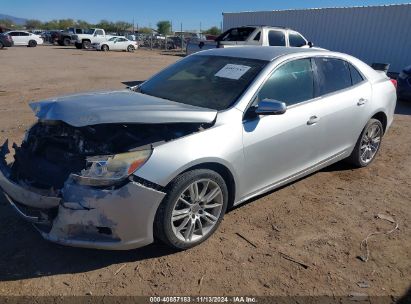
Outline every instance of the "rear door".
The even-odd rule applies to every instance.
[[[369,101],[371,97],[371,85],[355,67],[348,62],[337,58],[327,57],[316,57],[314,60],[316,76],[317,91],[316,95],[320,98],[321,104],[321,108],[320,119],[325,128],[325,134],[320,146],[323,159],[350,152],[369,118]]]
[[[31,39],[30,34],[26,32],[19,32],[20,44],[23,45],[28,45],[28,44]],[[34,37],[33,40],[35,40]]]

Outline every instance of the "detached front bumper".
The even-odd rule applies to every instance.
[[[165,194],[161,192],[132,181],[117,189],[100,189],[78,185],[69,179],[63,188],[61,197],[43,195],[32,191],[23,186],[16,183],[10,179],[10,170],[5,161],[6,150],[2,146],[0,158],[0,188],[4,193],[11,206],[15,209],[20,216],[34,225],[44,238],[50,241],[70,246],[114,250],[126,250],[144,246],[153,242],[153,224],[156,211]]]

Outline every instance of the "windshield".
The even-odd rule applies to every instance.
[[[266,61],[250,59],[218,56],[209,56],[195,55],[186,58],[169,67],[141,85],[139,89],[141,93],[186,104],[196,106],[218,110],[223,110],[228,108],[235,103],[235,102],[251,83],[266,64]]]

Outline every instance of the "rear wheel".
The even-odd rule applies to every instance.
[[[67,37],[63,39],[63,44],[64,46],[68,46],[72,43],[71,42],[70,38]]]
[[[357,167],[365,167],[369,165],[375,158],[379,150],[382,138],[384,132],[382,124],[379,120],[375,119],[370,119],[361,134],[357,141],[356,145],[353,151],[347,160],[352,164]]]
[[[3,49],[4,48],[4,44],[0,41],[0,49]]]
[[[130,52],[134,52],[135,51],[135,47],[133,45],[129,45],[127,48],[127,51]]]
[[[75,46],[77,49],[82,49],[82,44],[77,42],[76,41]]]
[[[37,42],[34,40],[30,40],[28,44],[28,47],[36,47],[37,46]]]
[[[211,236],[218,227],[226,211],[228,202],[228,192],[227,187],[222,177],[216,172],[206,169],[198,169],[184,173],[176,178],[169,187],[168,193],[162,202],[156,214],[154,226],[155,232],[155,236],[170,246],[179,249],[187,249],[195,246],[203,242]]]

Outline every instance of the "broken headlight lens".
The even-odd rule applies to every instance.
[[[108,156],[100,156],[87,158],[88,165],[87,169],[82,170],[80,174],[72,174],[73,179],[79,183],[79,184],[91,186],[110,186],[115,184],[124,180],[144,164],[150,156],[153,150],[141,150],[139,151],[130,152]]]

